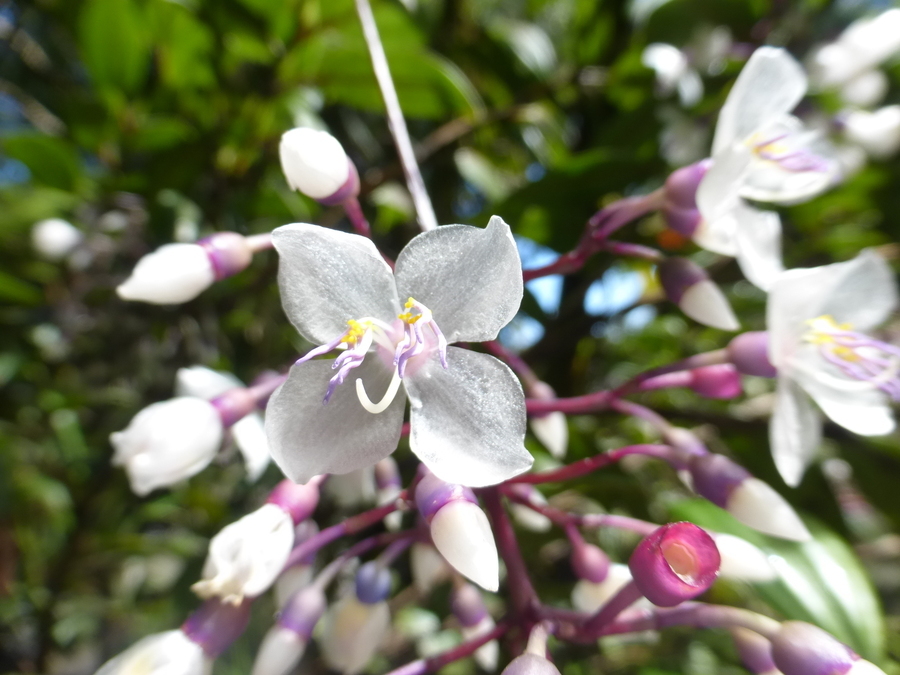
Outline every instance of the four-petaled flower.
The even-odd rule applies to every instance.
[[[898,305],[897,287],[890,266],[876,253],[867,249],[850,261],[813,268],[788,270],[776,281],[769,295],[767,310],[769,341],[769,358],[778,375],[775,409],[770,428],[771,445],[776,465],[786,482],[793,486],[798,484],[818,445],[821,433],[821,418],[810,397],[832,421],[853,432],[863,435],[881,435],[891,432],[896,425],[887,399],[900,400],[900,349],[867,336],[857,331],[868,331],[881,324]]]
[[[822,192],[837,181],[839,164],[828,156],[829,150],[816,133],[806,130],[797,118],[789,114],[806,93],[807,81],[802,68],[785,50],[763,46],[754,52],[744,67],[720,112],[712,148],[713,163],[697,189],[697,202],[703,221],[692,237],[703,248],[736,258],[745,276],[759,288],[768,289],[783,269],[781,258],[781,223],[777,213],[756,208],[744,200],[789,204],[805,201]]]
[[[507,223],[495,215],[486,229],[452,224],[416,236],[400,253],[393,273],[369,239],[308,224],[291,224],[274,230],[273,240],[280,257],[279,282],[285,312],[300,334],[319,346],[293,366],[287,380],[273,395],[267,407],[266,426],[273,458],[292,481],[303,482],[320,473],[347,473],[383,459],[398,446],[407,395],[410,401],[410,449],[441,480],[472,486],[496,484],[528,469],[533,461],[523,444],[526,422],[523,389],[509,368],[493,357],[447,344],[492,340],[517,312],[523,293],[521,263]],[[334,361],[309,359],[336,349],[343,350]],[[340,386],[352,372],[356,384]]]

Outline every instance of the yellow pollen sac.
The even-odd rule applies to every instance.
[[[415,323],[422,317],[421,313],[414,314],[410,310],[397,315],[399,319],[410,325]],[[415,309],[416,301],[410,296],[404,306],[408,310]]]
[[[348,344],[352,343],[354,344],[360,341],[370,326],[359,322],[359,321],[351,319],[347,322],[349,329],[345,335],[341,339],[341,343]]]
[[[838,324],[831,315],[824,315],[805,322],[810,326],[811,330],[804,335],[804,340],[810,343],[818,345],[828,345],[832,354],[846,361],[854,361],[859,358],[858,354],[851,348],[839,344],[833,333],[852,330],[852,324],[848,323]]]

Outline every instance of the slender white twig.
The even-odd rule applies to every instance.
[[[392,78],[369,0],[356,0],[356,7],[360,20],[375,74],[385,103],[389,127],[395,142],[404,171],[408,187],[417,212],[419,224],[424,232],[438,227],[433,207],[420,172]]]

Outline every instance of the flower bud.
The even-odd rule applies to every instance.
[[[756,675],[782,675],[772,659],[771,650],[771,645],[768,639],[755,632],[745,628],[737,627],[729,629],[742,662],[748,670]]]
[[[496,625],[486,608],[480,592],[472,584],[460,583],[451,594],[451,607],[454,615],[460,623],[462,636],[466,641],[474,639],[490,632]],[[496,669],[499,658],[499,646],[496,640],[492,640],[477,649],[473,654],[476,663],[484,670],[491,672]]]
[[[293,670],[302,657],[316,624],[324,612],[326,605],[326,597],[319,586],[312,586],[293,595],[279,614],[277,622],[267,633],[257,654],[251,675],[286,675]]]
[[[552,521],[546,516],[523,504],[512,502],[510,506],[510,512],[514,520],[525,529],[536,532],[545,532],[551,529]],[[547,499],[532,485],[521,483],[510,486],[511,491],[530,502],[543,506],[547,505]]]
[[[742,538],[727,533],[711,533],[721,557],[719,577],[752,583],[772,581],[777,578],[777,572],[770,562],[767,555],[759,548]]]
[[[517,657],[502,671],[501,675],[561,675],[559,671],[554,664],[542,656],[530,653],[526,653]]]
[[[315,570],[315,551],[298,564],[292,566],[282,571],[276,580],[274,592],[277,607],[284,607],[293,595],[307,587],[312,581]],[[305,520],[294,527],[294,546],[298,546],[319,532],[317,524],[311,520]]]
[[[203,569],[203,579],[191,587],[202,598],[217,596],[225,603],[238,604],[246,597],[253,598],[266,591],[277,578],[290,554],[294,539],[294,527],[290,514],[275,504],[269,503],[224,528],[211,540],[207,559]]]
[[[390,593],[391,585],[391,576],[389,570],[377,562],[371,561],[360,566],[355,576],[355,590],[357,599],[362,603],[373,604],[386,600]]]
[[[319,501],[319,490],[317,481],[312,481],[306,484],[297,484],[292,481],[285,479],[278,484],[270,494],[266,501],[277,506],[282,510],[290,515],[295,526],[311,517]]]
[[[625,586],[632,581],[632,576],[628,566],[618,563],[614,563],[609,566],[607,575],[602,582],[592,582],[585,579],[580,579],[573,588],[571,597],[572,603],[576,610],[593,614],[602,607]]]
[[[496,546],[487,517],[479,507],[471,489],[461,485],[445,483],[429,472],[418,483],[415,494],[416,504],[421,514],[429,524],[432,539],[437,549],[456,570],[487,590],[495,592],[499,589],[499,561]]]
[[[890,85],[888,78],[882,70],[872,69],[859,74],[841,87],[840,94],[842,101],[847,105],[866,108],[874,106],[884,99]]]
[[[204,675],[212,669],[212,661],[204,652],[201,646],[192,640],[181,630],[171,630],[145,637],[100,667],[94,675],[129,675],[138,672],[148,675]]]
[[[350,198],[358,196],[359,182],[357,171],[338,140],[329,133],[309,128],[296,128],[285,132],[282,136],[279,148],[280,159],[283,172],[290,187],[324,204],[338,204]]]
[[[787,621],[782,624],[781,628],[772,640],[772,657],[777,667],[786,675],[884,675],[882,670],[862,658],[822,629],[807,623],[798,621]]]
[[[185,243],[167,244],[140,259],[128,279],[117,287],[117,293],[123,300],[136,300],[156,304],[174,304],[186,302],[195,298],[215,281],[223,279],[245,269],[252,259],[252,251],[243,236],[229,232],[220,232],[192,244]]]
[[[244,631],[249,621],[251,605],[250,600],[238,604],[224,603],[217,599],[209,599],[185,621],[181,629],[192,641],[201,646],[206,655],[211,658],[216,658],[226,650]]]
[[[740,325],[726,297],[715,283],[711,280],[703,269],[686,258],[668,258],[659,264],[658,271],[661,284],[668,298],[677,305],[686,315],[703,324],[724,330],[733,331],[738,329]]]
[[[668,226],[673,230],[691,239],[701,224],[702,218],[697,207],[696,194],[699,185],[710,165],[711,160],[705,160],[677,169],[668,178],[665,184],[664,205],[662,211],[663,216]]]
[[[811,539],[810,533],[789,504],[776,491],[725,456],[716,454],[693,456],[689,461],[689,467],[695,492],[731,513],[735,518],[746,525],[766,534],[795,541],[807,541]]]
[[[39,221],[33,225],[31,232],[32,244],[36,252],[42,257],[51,261],[57,261],[61,260],[71,253],[84,239],[83,233],[69,222],[59,218],[52,218]]]
[[[377,490],[376,495],[376,501],[379,506],[394,502],[402,491],[401,477],[396,461],[391,457],[387,457],[376,463],[374,469],[375,481]],[[384,518],[385,527],[390,531],[398,531],[402,523],[403,511],[395,511]]]
[[[430,544],[416,542],[412,545],[410,551],[410,565],[413,582],[418,592],[424,595],[430,592],[433,587],[449,579],[451,574],[451,570],[443,556]]]
[[[197,474],[210,463],[218,451],[223,435],[223,423],[215,406],[201,398],[180,397],[152,404],[140,411],[123,431],[111,434],[110,439],[115,451],[112,461],[114,466],[124,466],[132,489],[138,496],[145,496],[156,488],[168,486]]]
[[[348,675],[354,675],[362,671],[384,641],[389,631],[391,618],[387,603],[383,601],[372,604],[360,602],[354,593],[349,593],[341,598],[326,614],[320,642],[323,657],[327,665]]]
[[[376,494],[376,489],[374,477],[374,469],[371,465],[345,474],[335,475],[330,475],[325,485],[325,492],[342,508],[349,509],[364,504],[372,503]]]
[[[777,371],[769,359],[768,352],[768,333],[764,331],[744,332],[732,339],[727,347],[728,355],[731,362],[741,373],[748,375],[773,378],[777,376]]]
[[[529,420],[530,428],[540,442],[544,445],[553,457],[560,458],[565,456],[568,444],[568,427],[565,414],[561,412],[551,412],[543,415],[532,415]],[[557,396],[552,388],[544,382],[536,382],[528,388],[528,395],[539,400],[552,400]]]
[[[610,560],[606,553],[596,546],[580,540],[577,544],[573,542],[573,549],[571,559],[571,565],[574,572],[579,578],[597,584],[602,583],[609,576],[610,566]]]
[[[853,111],[846,116],[843,121],[845,135],[847,139],[863,148],[868,155],[875,158],[887,158],[895,154],[900,147],[900,105],[891,105],[879,109],[873,112],[862,110]]]
[[[670,607],[696,597],[706,591],[717,578],[720,562],[720,555],[711,537],[701,528],[691,523],[681,522],[666,525],[659,528],[640,542],[630,558],[629,567],[637,587],[645,597],[657,606]]]
[[[690,387],[696,393],[707,398],[728,400],[742,395],[742,387],[739,373],[732,364],[717,364],[694,369],[690,371],[691,376]]]

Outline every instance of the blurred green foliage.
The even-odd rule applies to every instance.
[[[394,255],[416,230],[351,0],[6,0],[0,11],[0,672],[85,673],[141,636],[177,626],[197,602],[188,589],[199,573],[209,535],[257,505],[279,474],[273,467],[257,485],[248,485],[233,450],[187,484],[139,500],[130,493],[122,471],[111,467],[108,437],[147,403],[171,397],[175,369],[195,363],[232,371],[244,380],[291,362],[303,343],[280,312],[273,253],[258,255],[250,269],[180,308],[124,304],[113,291],[141,255],[173,239],[190,240],[216,229],[256,234],[301,219],[345,228],[340,215],[288,190],[276,159],[279,135],[296,124],[326,125],[344,144],[362,174],[364,200],[380,247]],[[709,129],[742,60],[728,58],[718,72],[704,75],[708,93],[689,111],[654,93],[653,74],[640,64],[642,47],[656,40],[687,46],[702,27],[727,26],[737,44],[782,43],[800,56],[815,42],[832,37],[861,10],[850,2],[763,0],[674,0],[654,3],[581,0],[383,0],[373,6],[440,222],[484,223],[497,212],[521,235],[561,252],[576,243],[587,217],[611,198],[656,189],[671,169],[659,150],[700,138],[699,159],[708,149]],[[858,491],[874,506],[868,521],[852,520],[818,468],[787,499],[823,524],[824,540],[814,551],[776,549],[796,575],[783,578],[779,589],[720,585],[714,599],[821,623],[880,664],[900,647],[900,545],[886,534],[900,527],[900,444],[896,437],[866,440],[829,425],[827,451],[851,463]],[[561,395],[575,395],[620,382],[639,370],[725,344],[726,334],[691,323],[661,297],[645,264],[616,264],[648,282],[634,304],[591,315],[583,300],[613,261],[602,255],[564,282],[564,303],[549,314],[529,295],[523,308],[545,331],[524,356]],[[821,264],[898,240],[900,162],[872,165],[824,197],[785,211],[785,253],[788,266]],[[611,641],[559,653],[565,675],[603,673],[743,673],[724,635],[671,630],[655,645]],[[726,529],[716,511],[684,502],[688,493],[669,469],[650,463],[623,466],[547,491],[548,495],[653,519],[688,517]],[[654,407],[782,489],[769,456],[765,420],[745,405],[706,401],[682,390],[643,396]],[[646,428],[610,415],[572,418],[571,460],[649,436]],[[573,581],[554,533],[522,535],[542,596],[564,602]],[[30,225],[47,217],[66,217],[86,235],[82,249],[65,264],[40,260],[30,247]],[[697,252],[729,294],[746,327],[763,326],[764,297],[743,281],[734,263]],[[245,673],[274,609],[268,600],[258,602],[248,634],[217,664],[217,673]],[[686,254],[696,249],[666,236],[660,219],[651,216],[622,235],[628,240],[664,244]],[[603,532],[601,543],[624,559],[634,542]],[[389,649],[391,663],[413,656],[408,640]],[[448,612],[445,595],[424,603],[441,618]],[[747,386],[751,396],[766,396],[771,384],[753,380]],[[853,554],[855,545],[874,578],[875,593]],[[339,517],[337,506],[325,501],[320,523]],[[537,441],[528,439],[540,465],[550,460]],[[889,100],[900,98],[896,67]],[[403,471],[412,469],[408,451],[400,450]],[[447,672],[471,672],[472,665],[458,664]]]

